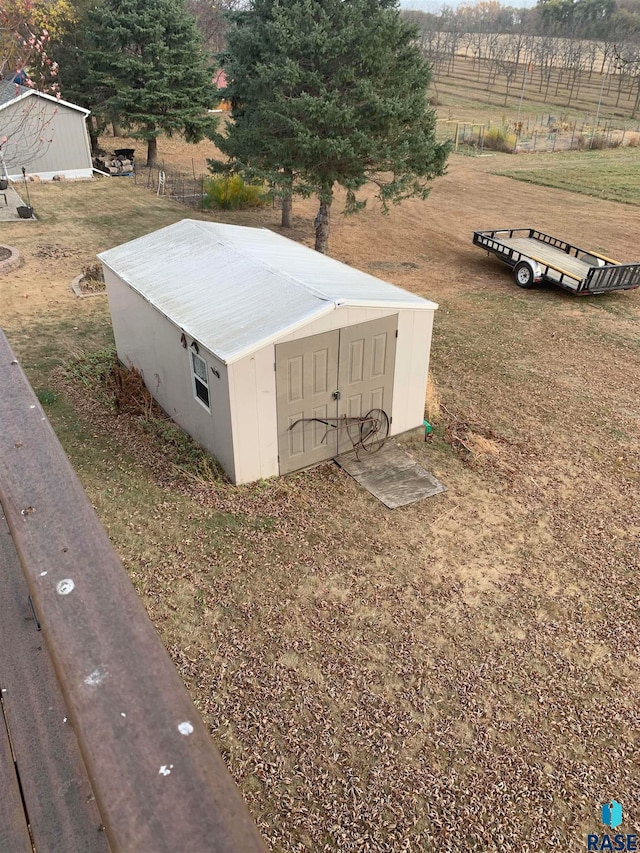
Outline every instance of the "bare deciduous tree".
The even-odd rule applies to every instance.
[[[226,21],[226,13],[241,9],[245,4],[244,0],[188,0],[187,7],[196,19],[206,48],[214,55],[222,51],[225,45]]]

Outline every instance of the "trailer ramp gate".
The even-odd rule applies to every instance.
[[[620,264],[615,266],[594,267],[588,273],[586,277],[580,284],[579,292],[602,293],[615,290],[630,289],[640,287],[640,264]]]

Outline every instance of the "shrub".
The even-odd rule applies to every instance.
[[[90,281],[104,282],[103,268],[101,263],[90,263],[82,268],[82,275],[85,280]]]
[[[69,362],[64,370],[65,378],[73,384],[82,383],[100,403],[119,416],[127,419],[131,427],[151,436],[162,453],[180,473],[187,477],[208,481],[224,481],[226,476],[216,460],[164,413],[154,401],[144,382],[143,373],[134,367],[124,367],[118,360],[115,349],[110,348],[80,356]],[[56,396],[45,390],[37,394],[41,402],[48,404],[55,402]]]
[[[592,137],[588,134],[583,134],[575,138],[573,148],[577,150],[602,150],[612,148],[618,148],[621,144],[621,140],[605,134],[596,133]]]
[[[93,263],[87,265],[82,268],[82,276],[79,283],[81,291],[85,293],[91,293],[100,292],[106,290],[106,286],[104,278],[102,264],[100,263]]]
[[[265,191],[264,186],[260,184],[246,183],[240,175],[236,175],[205,179],[203,205],[205,209],[216,208],[227,210],[235,210],[250,207],[259,207],[268,203],[271,199],[269,193]]]
[[[516,143],[516,138],[515,134],[509,133],[505,127],[494,127],[489,129],[485,132],[484,139],[484,148],[509,153],[513,153]]]
[[[97,393],[103,403],[107,403],[112,409],[114,405],[113,396],[106,388],[109,376],[118,364],[115,348],[110,347],[93,353],[81,355],[70,361],[65,367],[63,372],[66,379],[80,383],[88,389]]]

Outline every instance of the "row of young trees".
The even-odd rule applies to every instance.
[[[438,13],[427,13],[419,11],[409,11],[405,13],[420,29],[456,33],[525,33],[530,35],[613,41],[640,38],[640,0],[538,0],[537,5],[530,8],[519,8],[503,5],[495,0],[482,0],[473,4],[469,3],[455,7],[444,4]]]
[[[636,13],[608,3],[610,25],[607,37],[589,38],[556,34],[571,31],[571,27],[546,24],[541,9],[556,0],[545,0],[532,10],[513,10],[492,2],[458,10],[444,9],[439,16],[411,12],[406,14],[418,26],[420,42],[425,55],[432,64],[436,81],[442,75],[453,76],[456,72],[456,58],[462,55],[471,58],[479,79],[483,74],[490,97],[497,80],[502,80],[505,105],[517,80],[520,87],[529,68],[534,68],[538,92],[543,100],[557,95],[560,87],[567,92],[567,107],[578,98],[582,84],[597,74],[606,76],[607,96],[614,87],[617,107],[624,92],[631,98],[630,116],[634,119],[640,110],[640,2],[637,6],[637,32],[632,25],[617,35],[616,17],[621,11],[632,18]],[[605,11],[600,20],[604,34]],[[572,6],[577,7],[587,0],[578,0]],[[585,21],[586,13],[578,20]],[[574,33],[582,30],[574,26]]]

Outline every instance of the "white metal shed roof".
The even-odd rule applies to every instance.
[[[268,230],[184,219],[180,222],[97,255],[102,262],[161,312],[223,361],[229,363],[333,310],[341,304],[402,309],[435,309],[437,304],[348,266]]]

